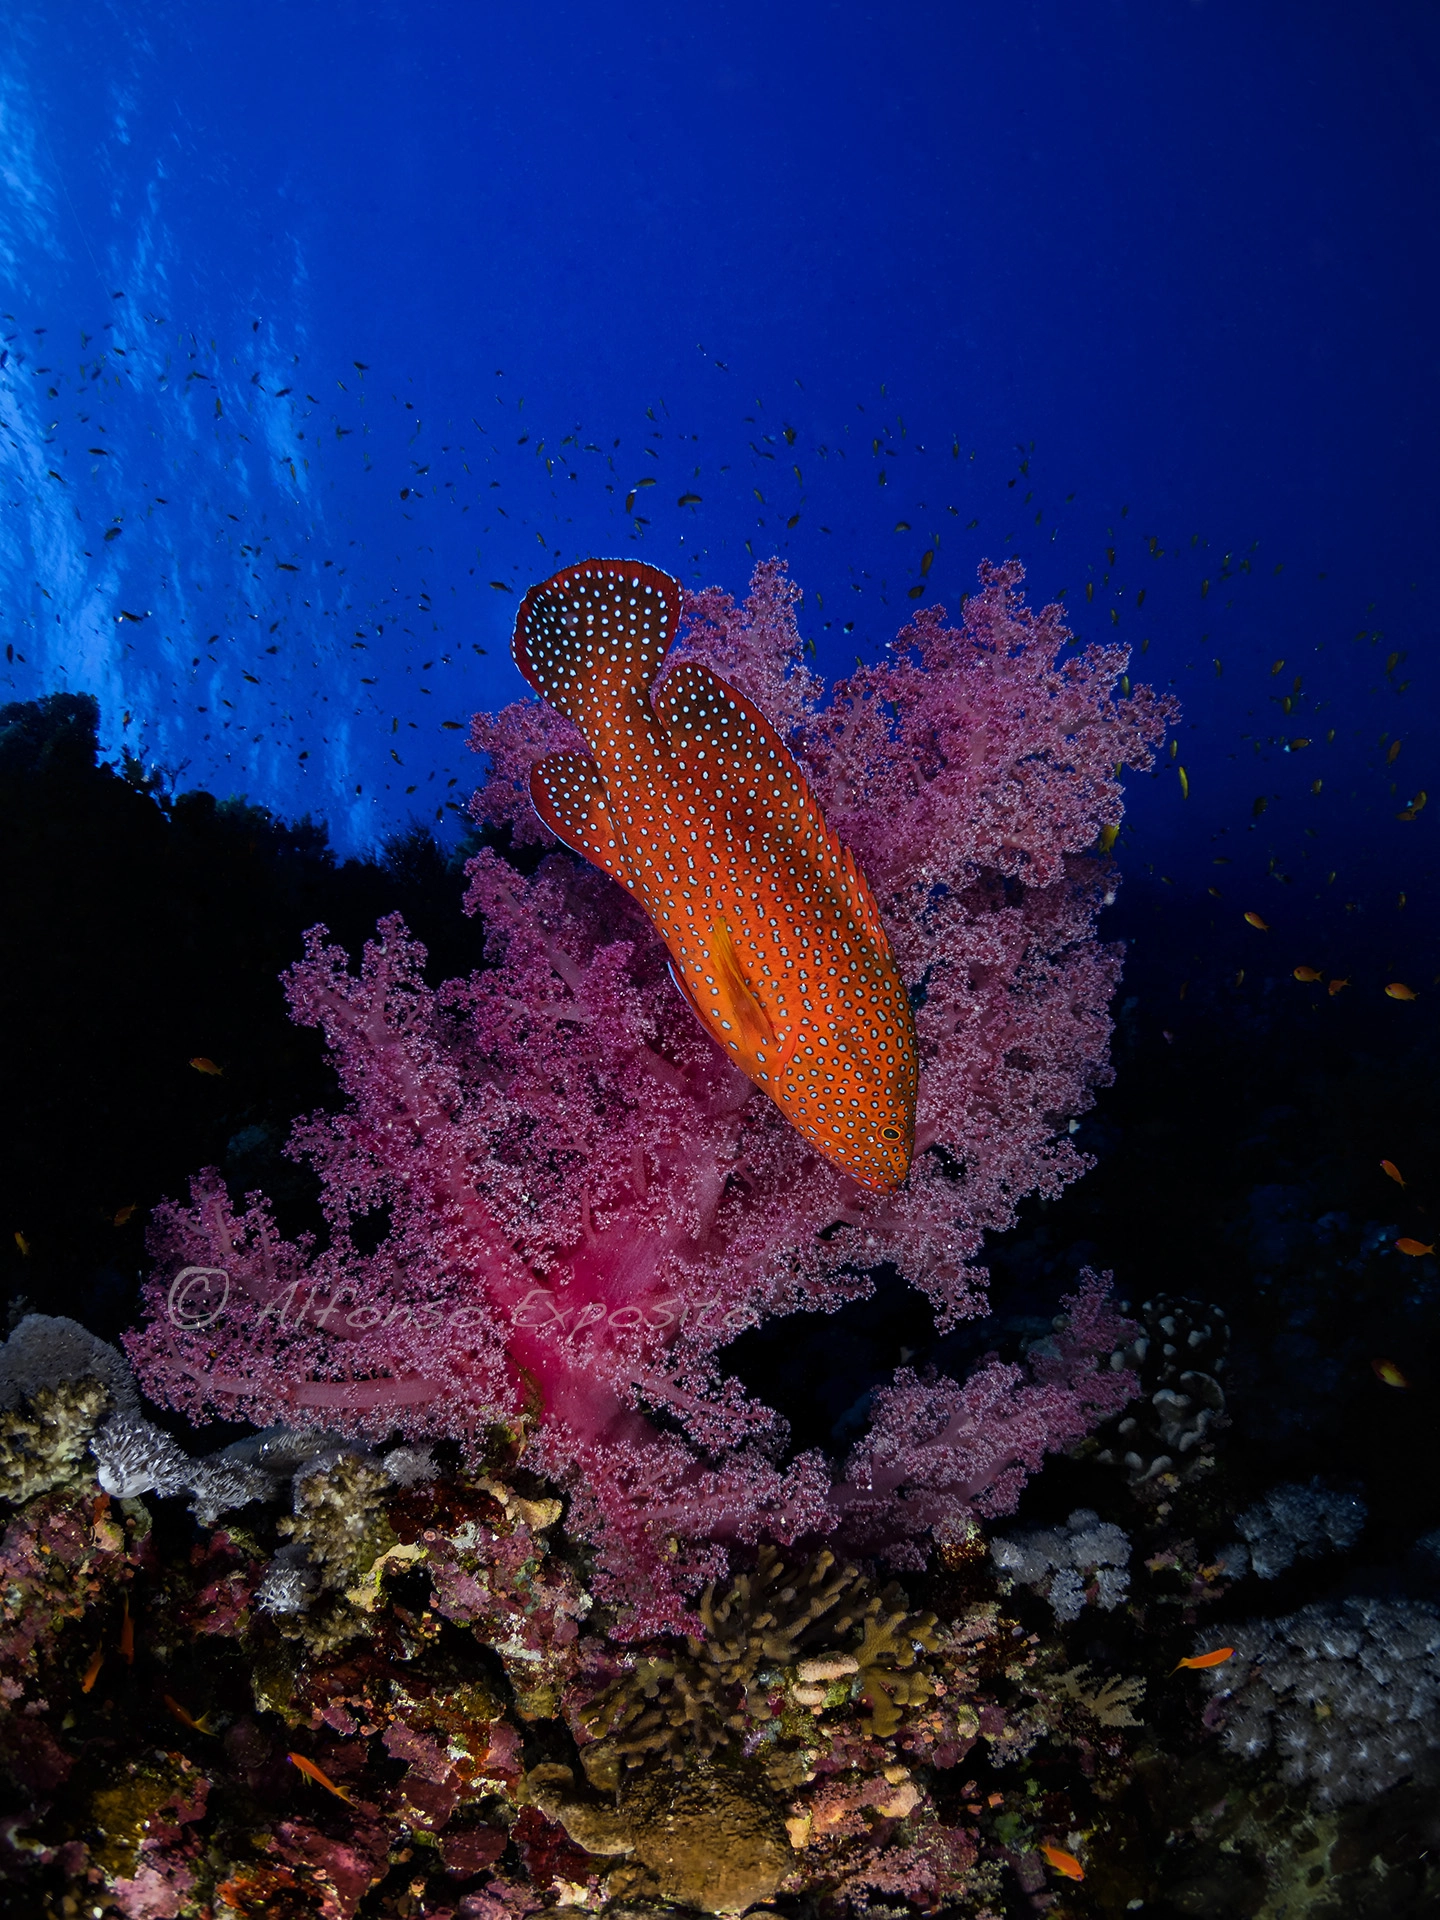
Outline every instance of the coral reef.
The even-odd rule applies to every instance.
[[[1287,1484],[1275,1487],[1238,1516],[1235,1523],[1243,1541],[1223,1548],[1218,1559],[1229,1577],[1241,1577],[1247,1570],[1262,1579],[1274,1579],[1300,1559],[1349,1550],[1363,1530],[1367,1512],[1365,1502],[1353,1493],[1344,1493],[1325,1486],[1318,1476],[1307,1485]]]
[[[1123,1465],[1132,1485],[1145,1484],[1165,1474],[1188,1475],[1212,1464],[1216,1439],[1226,1425],[1226,1396],[1219,1377],[1226,1365],[1231,1330],[1220,1307],[1162,1293],[1141,1304],[1139,1330],[1111,1353],[1110,1365],[1136,1375],[1141,1391],[1118,1419],[1100,1429],[1098,1458],[1107,1464]],[[1121,1312],[1130,1313],[1129,1303],[1122,1303]]]
[[[621,1772],[658,1756],[680,1769],[696,1754],[708,1759],[721,1746],[744,1740],[748,1751],[765,1750],[753,1737],[777,1718],[769,1698],[778,1692],[814,1714],[851,1699],[864,1702],[864,1730],[886,1739],[897,1729],[906,1708],[927,1700],[933,1678],[922,1657],[937,1644],[935,1615],[910,1612],[903,1595],[893,1586],[878,1594],[857,1566],[837,1566],[832,1552],[822,1548],[801,1565],[788,1564],[775,1548],[762,1548],[753,1572],[742,1573],[722,1595],[708,1587],[697,1608],[701,1630],[678,1645],[645,1653],[628,1671],[579,1709],[579,1721],[597,1744],[583,1748],[582,1759],[593,1784],[613,1787]]]
[[[410,1442],[374,1449],[318,1431],[270,1430],[208,1457],[265,1481],[218,1525],[196,1511],[197,1462],[178,1447],[142,1494],[113,1497],[99,1483],[116,1376],[110,1355],[105,1376],[34,1385],[0,1416],[0,1457],[33,1456],[38,1410],[72,1409],[61,1477],[39,1490],[18,1474],[0,1533],[0,1868],[26,1915],[107,1906],[130,1919],[496,1920],[557,1911],[726,1913],[771,1903],[848,1919],[1043,1911],[1076,1862],[1104,1911],[1146,1898],[1154,1877],[1135,1857],[1138,1795],[1171,1830],[1175,1912],[1250,1888],[1343,1888],[1378,1916],[1360,1844],[1411,1863],[1428,1817],[1412,1786],[1440,1777],[1440,1608],[1415,1601],[1351,1599],[1225,1630],[1234,1660],[1179,1681],[1167,1609],[1112,1596],[1102,1638],[1060,1576],[1123,1576],[1130,1543],[1092,1512],[988,1541],[973,1518],[935,1550],[912,1601],[868,1562],[763,1545],[700,1595],[691,1631],[627,1642],[589,1584],[594,1551],[568,1529],[565,1502],[527,1467],[521,1437],[495,1428],[483,1467]],[[1044,1592],[1053,1628],[1029,1633],[1006,1609],[1006,1588]],[[1306,1793],[1316,1812],[1235,1784],[1241,1768]],[[1066,1472],[1107,1473],[1082,1449]],[[155,1452],[137,1411],[124,1431]]]
[[[1307,1785],[1317,1805],[1328,1807],[1374,1798],[1411,1773],[1440,1746],[1440,1609],[1425,1602],[1354,1597],[1335,1603],[1318,1603],[1280,1620],[1248,1622],[1232,1630],[1235,1659],[1205,1676],[1212,1696],[1205,1723],[1221,1729],[1227,1749],[1251,1759],[1274,1750],[1284,1780]]]
[[[237,1211],[213,1173],[197,1179],[190,1204],[156,1210],[148,1325],[126,1341],[148,1393],[188,1414],[291,1421],[307,1413],[369,1440],[400,1426],[413,1438],[524,1423],[537,1467],[573,1490],[571,1524],[598,1544],[597,1591],[629,1606],[637,1636],[686,1619],[684,1600],[724,1571],[726,1547],[862,1525],[867,1542],[901,1544],[969,1510],[1003,1511],[1044,1454],[1120,1408],[1128,1377],[1100,1375],[1095,1361],[1126,1335],[1116,1316],[1078,1315],[1065,1358],[1036,1381],[993,1367],[969,1393],[897,1380],[872,1443],[840,1484],[813,1453],[782,1466],[784,1429],[717,1369],[719,1347],[772,1315],[854,1299],[886,1260],[931,1296],[943,1326],[981,1309],[981,1236],[1009,1224],[1024,1193],[1056,1194],[1086,1166],[1066,1128],[1106,1081],[1107,1007],[1120,956],[1096,942],[1095,919],[1115,880],[1096,843],[1120,815],[1120,765],[1147,766],[1175,706],[1143,689],[1116,695],[1125,649],[1070,646],[1057,607],[1028,611],[1017,564],[985,568],[956,628],[937,607],[917,612],[882,665],[858,668],[821,707],[795,622],[796,591],[776,562],[759,567],[743,609],[718,592],[690,596],[674,660],[703,659],[757,701],[780,729],[868,878],[915,1005],[923,1077],[913,1172],[900,1195],[870,1194],[823,1163],[702,1032],[669,981],[659,940],[620,887],[551,842],[528,802],[528,770],[538,751],[574,743],[561,717],[530,702],[476,721],[473,741],[492,761],[475,819],[543,850],[533,873],[484,847],[470,862],[469,908],[484,918],[487,967],[434,989],[423,980],[424,952],[392,916],[355,973],[318,928],[288,982],[294,1018],[324,1030],[348,1104],[298,1124],[289,1148],[320,1176],[329,1245],[284,1241],[258,1195]]]
[[[1079,1618],[1087,1603],[1111,1611],[1129,1596],[1131,1544],[1123,1529],[1112,1523],[1102,1523],[1095,1511],[1082,1509],[1072,1512],[1063,1528],[1034,1530],[991,1540],[991,1555],[1004,1583],[1025,1584],[1047,1599],[1058,1621],[1069,1622]]]
[[[157,1447],[137,1412],[126,1430],[136,1472],[156,1484],[119,1498],[99,1485],[118,1463],[72,1444],[63,1482],[10,1503],[0,1547],[0,1861],[35,1913],[59,1915],[72,1890],[133,1920],[209,1920],[271,1913],[479,1920],[562,1907],[728,1912],[787,1895],[823,1901],[833,1915],[873,1913],[882,1895],[912,1910],[993,1913],[1007,1869],[1026,1886],[1045,1873],[1033,1783],[984,1789],[963,1771],[1022,1770],[1045,1739],[1072,1746],[1099,1779],[1121,1767],[1133,1684],[1068,1669],[1000,1611],[976,1526],[945,1550],[955,1588],[940,1615],[823,1545],[802,1558],[768,1546],[701,1598],[693,1633],[627,1646],[585,1584],[594,1556],[567,1532],[562,1501],[520,1464],[517,1440],[496,1431],[487,1467],[453,1468],[412,1443],[377,1452],[313,1432],[269,1430],[213,1456],[264,1480],[223,1528],[203,1520],[191,1493],[200,1463]],[[34,1387],[0,1418],[1,1448],[58,1395],[85,1411],[76,1432],[102,1433],[111,1389],[97,1377]],[[123,1388],[109,1357],[87,1356]]]

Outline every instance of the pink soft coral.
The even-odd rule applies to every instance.
[[[801,659],[794,590],[778,561],[759,566],[743,609],[717,590],[690,597],[676,658],[703,658],[771,712],[868,876],[917,1007],[922,1069],[915,1163],[905,1190],[888,1198],[866,1192],[818,1159],[703,1034],[667,979],[662,946],[624,891],[551,841],[530,807],[524,777],[534,757],[570,742],[568,725],[528,700],[474,722],[493,771],[472,805],[477,821],[552,848],[529,879],[487,847],[470,862],[467,907],[484,918],[488,967],[468,979],[426,986],[422,952],[397,917],[383,922],[357,973],[316,928],[288,982],[294,1017],[325,1029],[347,1104],[298,1123],[290,1148],[318,1171],[330,1233],[326,1249],[279,1241],[259,1195],[237,1213],[215,1174],[197,1180],[190,1207],[159,1210],[148,1326],[126,1342],[149,1392],[193,1415],[316,1420],[362,1432],[465,1433],[524,1418],[535,1463],[574,1489],[571,1520],[601,1544],[600,1591],[628,1600],[636,1632],[678,1619],[681,1596],[723,1565],[723,1542],[854,1526],[877,1543],[953,1526],[972,1502],[1003,1510],[1046,1446],[1066,1444],[1123,1397],[1128,1377],[1094,1371],[1113,1330],[1092,1287],[1083,1292],[1047,1378],[992,1365],[966,1386],[902,1377],[880,1400],[877,1430],[840,1486],[819,1454],[785,1461],[781,1423],[716,1371],[716,1349],[772,1315],[839,1304],[868,1290],[867,1271],[887,1261],[933,1299],[941,1327],[983,1310],[982,1234],[1008,1228],[1025,1193],[1057,1194],[1087,1166],[1065,1130],[1102,1084],[1119,953],[1096,942],[1095,917],[1114,875],[1092,849],[1121,816],[1120,764],[1147,768],[1174,704],[1143,689],[1117,699],[1124,649],[1073,651],[1058,608],[1026,609],[1019,564],[984,569],[958,629],[936,608],[917,614],[882,665],[857,669],[824,704]]]

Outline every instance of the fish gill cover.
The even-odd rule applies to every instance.
[[[855,1299],[883,1261],[930,1296],[942,1327],[984,1310],[983,1233],[1009,1227],[1025,1194],[1056,1195],[1088,1165],[1066,1130],[1104,1082],[1119,950],[1099,944],[1094,923],[1117,878],[1096,845],[1121,816],[1120,767],[1147,767],[1176,705],[1144,688],[1116,691],[1128,654],[1118,645],[1073,650],[1058,608],[1028,609],[1017,563],[985,568],[955,627],[938,606],[916,612],[880,665],[858,667],[825,701],[803,663],[794,586],[778,563],[759,565],[743,607],[718,590],[686,596],[679,659],[720,673],[769,716],[868,877],[914,1005],[921,1067],[915,1162],[900,1194],[870,1193],[818,1156],[705,1036],[673,990],[655,932],[615,883],[556,843],[529,803],[533,761],[577,739],[555,710],[529,701],[474,719],[471,743],[491,759],[472,814],[528,860],[484,845],[468,864],[468,909],[484,918],[487,966],[430,988],[421,950],[397,915],[384,919],[357,972],[317,927],[287,981],[293,1017],[323,1028],[347,1104],[297,1122],[289,1149],[320,1177],[328,1243],[282,1240],[260,1193],[236,1208],[216,1171],[198,1174],[189,1200],[155,1210],[146,1326],[125,1341],[148,1394],[196,1419],[317,1420],[359,1434],[450,1435],[478,1445],[489,1425],[524,1425],[534,1463],[573,1491],[572,1523],[600,1546],[598,1592],[624,1604],[635,1632],[673,1622],[732,1542],[836,1532],[915,1564],[917,1537],[963,1529],[968,1511],[1005,1512],[1047,1448],[1071,1443],[1127,1398],[1130,1375],[1097,1369],[1124,1327],[1091,1279],[1071,1302],[1068,1330],[1027,1371],[992,1361],[962,1385],[901,1372],[875,1399],[873,1429],[838,1481],[818,1452],[787,1462],[783,1422],[718,1371],[717,1349],[773,1315]]]

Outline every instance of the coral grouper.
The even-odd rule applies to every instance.
[[[772,725],[750,701],[705,666],[687,661],[654,686],[680,620],[680,583],[654,567],[631,562],[591,560],[565,569],[528,591],[517,616],[513,655],[532,688],[580,728],[592,753],[553,753],[534,766],[530,789],[539,816],[557,837],[622,883],[642,905],[668,949],[676,982],[706,1028],[824,1158],[870,1187],[891,1192],[904,1181],[913,1151],[918,1068],[914,1018],[878,910],[852,854],[831,831],[799,767]]]

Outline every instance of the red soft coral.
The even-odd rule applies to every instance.
[[[397,917],[384,921],[357,974],[317,928],[288,983],[295,1018],[324,1028],[346,1101],[298,1124],[290,1148],[318,1171],[330,1233],[325,1249],[279,1241],[259,1195],[237,1214],[215,1175],[197,1181],[190,1206],[158,1210],[149,1325],[126,1342],[149,1392],[191,1413],[326,1422],[360,1432],[476,1433],[494,1421],[529,1423],[533,1461],[574,1489],[571,1521],[600,1543],[599,1592],[627,1604],[637,1633],[677,1620],[683,1595],[722,1567],[725,1542],[855,1527],[894,1546],[925,1527],[953,1528],[971,1504],[1002,1511],[1045,1448],[1075,1439],[1124,1384],[1097,1385],[1092,1360],[1110,1334],[1083,1293],[1057,1377],[1032,1381],[995,1363],[964,1387],[903,1376],[879,1400],[877,1431],[839,1487],[820,1455],[785,1463],[783,1425],[716,1371],[716,1349],[767,1317],[854,1299],[883,1261],[931,1295],[942,1327],[983,1309],[982,1235],[1010,1227],[1022,1196],[1058,1193],[1087,1166],[1065,1129],[1103,1083],[1119,951],[1097,943],[1094,921],[1115,877],[1093,848],[1122,812],[1118,765],[1148,767],[1174,704],[1143,689],[1117,698],[1123,649],[1070,647],[1058,608],[1026,609],[1018,564],[986,569],[957,629],[935,608],[915,616],[884,665],[857,669],[824,704],[802,661],[793,589],[778,562],[768,562],[742,608],[717,590],[690,597],[676,656],[704,659],[769,710],[867,874],[916,1005],[922,1067],[915,1164],[901,1194],[877,1196],[817,1159],[771,1103],[725,1061],[672,990],[659,940],[626,893],[553,842],[530,809],[524,773],[538,754],[570,743],[568,725],[530,701],[474,723],[492,772],[473,803],[476,821],[552,847],[528,879],[487,848],[470,862],[467,906],[485,921],[487,966],[469,979],[426,986],[422,952]]]

